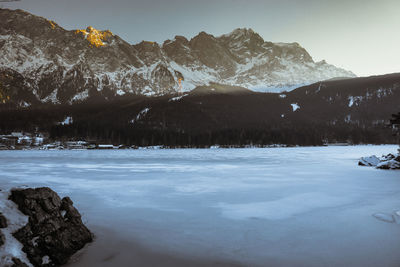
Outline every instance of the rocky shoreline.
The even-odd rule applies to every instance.
[[[93,235],[83,223],[79,212],[73,205],[73,203],[69,197],[60,198],[57,194],[49,188],[45,187],[41,188],[13,189],[9,191],[0,191],[1,195],[0,204],[1,211],[0,216],[0,266],[21,267],[31,266],[38,267],[47,267],[60,266],[67,263],[71,256],[81,249],[87,244],[93,241]]]
[[[400,154],[395,155],[393,154],[390,154],[386,155],[381,156],[383,157],[378,158],[378,157],[374,155],[367,157],[363,157],[360,159],[358,164],[361,166],[366,166],[375,167],[379,169],[385,169],[389,170],[400,169]]]

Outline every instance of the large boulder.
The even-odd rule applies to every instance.
[[[380,159],[374,155],[373,156],[365,157],[363,157],[360,159],[358,164],[361,166],[376,166],[380,163]]]
[[[49,188],[38,188],[34,189],[20,189],[12,190],[9,199],[16,203],[20,211],[29,218],[28,224],[13,234],[16,239],[23,245],[23,249],[31,263],[35,266],[59,266],[66,263],[73,254],[84,247],[87,243],[91,242],[93,238],[91,233],[88,229],[82,222],[80,213],[74,208],[73,203],[70,198],[66,197],[62,199],[53,191]]]

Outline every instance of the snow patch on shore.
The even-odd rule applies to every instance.
[[[60,125],[71,125],[73,122],[73,118],[71,116],[67,116],[64,120],[64,121],[57,123]]]
[[[28,217],[21,213],[16,205],[13,201],[9,200],[9,192],[4,191],[0,191],[0,209],[3,215],[7,218],[8,224],[7,228],[0,229],[5,237],[5,241],[4,245],[0,247],[0,266],[7,266],[13,264],[12,258],[17,258],[28,265],[28,266],[33,267],[28,260],[26,254],[22,250],[23,246],[18,240],[14,238],[12,234],[21,228],[25,226],[28,222]]]
[[[292,103],[294,104],[291,104],[293,111],[294,112],[299,109],[300,109],[300,106],[296,103]]]
[[[180,96],[174,97],[168,100],[169,102],[174,101],[178,101],[182,99],[184,97],[188,96],[188,94],[185,94]],[[212,88],[211,90],[213,90]]]
[[[136,118],[131,120],[130,123],[133,124],[137,121],[138,121],[145,117],[145,115],[149,112],[151,108],[146,108],[142,110],[137,114]]]

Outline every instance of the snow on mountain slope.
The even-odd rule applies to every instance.
[[[39,102],[64,103],[71,103],[95,96],[106,98],[127,94],[158,95],[191,90],[198,86],[207,85],[211,82],[245,87],[259,91],[279,91],[290,90],[298,86],[336,77],[355,77],[353,73],[328,64],[323,61],[315,63],[306,50],[296,43],[287,44],[266,42],[251,29],[237,29],[228,34],[217,37],[201,32],[190,40],[178,35],[172,40],[167,40],[161,46],[157,43],[144,41],[138,44],[131,45],[109,31],[99,31],[92,27],[82,30],[67,31],[53,22],[21,10],[0,9],[0,73],[15,71],[22,75],[25,87],[19,90],[30,91]],[[4,87],[9,85],[0,77]],[[29,99],[22,100],[31,103]]]

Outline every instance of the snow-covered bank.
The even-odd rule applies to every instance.
[[[345,147],[309,147],[262,149],[211,149],[76,151],[0,151],[0,184],[12,186],[27,185],[31,187],[50,186],[63,196],[69,195],[75,202],[89,228],[94,230],[97,238],[70,266],[85,266],[108,267],[129,265],[135,258],[135,250],[138,246],[147,251],[144,256],[152,257],[151,253],[173,255],[179,258],[202,259],[210,258],[224,262],[239,262],[249,266],[397,266],[400,261],[400,224],[387,223],[377,218],[380,214],[393,214],[400,209],[400,181],[398,172],[384,172],[371,168],[359,168],[356,163],[364,155],[396,153],[398,146],[349,146]]]
[[[19,210],[17,206],[13,201],[9,200],[9,191],[0,190],[0,210],[2,214],[6,220],[7,227],[0,229],[0,234],[2,233],[4,236],[4,244],[0,248],[0,266],[12,266],[14,263],[13,259],[18,259],[29,266],[32,266],[27,258],[25,253],[22,250],[23,246],[12,234],[21,228],[25,226],[28,222],[28,217],[23,214]]]

